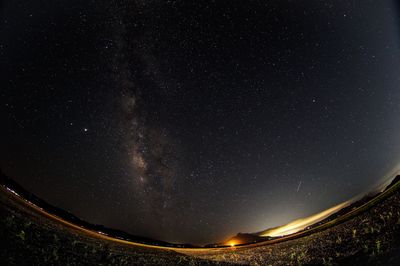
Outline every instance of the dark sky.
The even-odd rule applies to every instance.
[[[131,233],[169,241],[200,243],[219,241],[238,232],[255,232],[318,212],[368,190],[400,162],[400,24],[397,1],[382,0],[324,1],[317,0],[299,1],[152,1],[4,0],[0,5],[1,167],[6,174],[49,203],[66,209],[87,221],[121,229]]]

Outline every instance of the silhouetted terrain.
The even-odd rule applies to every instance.
[[[180,265],[214,265],[216,263],[178,253],[170,250],[132,246],[102,239],[88,235],[81,231],[69,227],[54,220],[44,216],[20,201],[15,200],[11,194],[2,188],[0,190],[0,265]],[[231,265],[226,262],[222,262],[218,265]]]
[[[370,206],[354,217],[331,227],[308,235],[278,243],[271,244],[267,242],[229,248],[193,249],[186,249],[170,250],[128,245],[89,235],[81,231],[67,226],[53,219],[43,216],[25,202],[19,200],[3,187],[0,190],[0,240],[2,248],[0,250],[0,265],[41,265],[45,264],[78,265],[92,264],[101,265],[225,265],[233,264],[270,265],[278,265],[323,264],[327,265],[342,264],[371,265],[400,265],[400,193],[398,176],[390,186],[386,197]],[[21,196],[28,197],[36,204],[43,203],[38,198],[24,190],[9,179],[2,177],[2,183],[19,192]],[[75,216],[52,206],[51,210],[70,219]],[[123,232],[107,229],[101,226],[93,226],[103,232],[109,232],[123,235]],[[246,238],[249,242],[259,241],[248,234],[239,234],[235,237]],[[86,223],[75,217],[82,224]],[[162,241],[155,241],[159,245]]]
[[[163,241],[153,239],[140,236],[136,236],[117,229],[108,228],[102,225],[93,224],[79,218],[73,214],[67,211],[60,208],[54,206],[41,199],[34,194],[28,191],[18,183],[1,172],[0,175],[0,184],[1,184],[11,189],[21,196],[37,206],[43,209],[47,212],[79,226],[93,231],[100,232],[106,235],[134,242],[160,246],[181,247],[193,247],[189,244],[174,244]]]
[[[358,215],[326,229],[317,231],[311,234],[282,242],[266,245],[262,243],[241,247],[215,251],[210,250],[202,252],[189,251],[184,253],[200,258],[221,261],[227,261],[241,264],[264,265],[335,265],[339,264],[350,265],[400,265],[400,183],[393,183],[396,187],[388,193],[387,197],[373,205],[363,209]]]
[[[368,203],[377,198],[383,193],[388,190],[393,186],[400,181],[400,175],[395,177],[387,187],[383,191],[379,192],[372,192],[368,193],[359,199],[346,206],[342,208],[325,218],[307,227],[303,230],[298,231],[300,232],[304,232],[308,230],[316,228],[329,222],[337,220],[339,217],[343,217],[347,214],[354,210],[358,209],[364,205],[368,205]],[[273,237],[269,236],[261,237],[259,233],[279,228],[279,226],[273,228],[269,228],[260,232],[252,233],[239,233],[224,243],[219,245],[229,245],[229,243],[233,243],[236,245],[240,245],[253,243],[277,239],[281,238],[281,236]],[[211,247],[216,245],[210,245]]]

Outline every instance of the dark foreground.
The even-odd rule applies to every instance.
[[[15,197],[6,192],[0,187],[0,265],[215,265],[215,262],[204,260],[194,257],[182,254],[169,250],[131,246],[110,241],[90,236],[81,231],[72,228],[46,217],[37,212],[25,204],[15,200]],[[218,265],[232,265],[225,262],[219,262]]]
[[[186,250],[169,250],[132,246],[87,235],[83,232],[66,226],[35,211],[25,204],[15,200],[14,196],[1,189],[0,194],[0,265],[42,265],[46,264],[79,265],[89,264],[104,265],[212,265],[246,264],[257,265],[297,265],[304,264],[309,265],[318,264],[333,265],[337,264],[378,265],[400,265],[400,190],[381,202],[354,218],[331,228],[310,235],[280,243],[253,247],[241,247],[220,249]]]

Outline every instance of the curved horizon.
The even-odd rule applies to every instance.
[[[391,171],[390,174],[383,178],[368,190],[353,197],[348,200],[310,216],[296,219],[286,224],[264,230],[255,234],[265,237],[279,237],[289,235],[300,231],[323,220],[333,214],[359,200],[363,197],[373,193],[383,192],[384,190],[400,173],[399,167],[395,167],[396,170]]]
[[[19,193],[24,191],[16,191],[3,184],[8,191],[26,202],[30,204],[30,206],[46,216],[66,225],[90,234],[94,234],[98,237],[123,243],[137,245],[146,247],[165,248],[175,250],[206,247],[207,248],[218,248],[248,245],[253,245],[254,241],[248,242],[244,242],[228,240],[221,240],[216,243],[208,242],[202,245],[195,245],[192,243],[169,243],[162,239],[154,239],[152,240],[162,242],[158,244],[142,242],[138,242],[132,239],[119,238],[117,235],[110,235],[105,232],[92,229],[78,224],[77,221],[73,222],[59,216],[55,213],[48,212],[44,206],[40,206],[21,195]],[[377,192],[384,192],[388,185],[392,183],[396,177],[400,177],[400,170],[396,170],[391,178],[384,178],[384,186],[375,187],[366,193],[360,194],[354,197],[349,200],[307,217],[296,219],[286,224],[271,228],[255,233],[247,233],[262,237],[282,238],[288,236],[294,235],[314,225],[364,197],[373,193],[373,197],[354,210],[354,209],[342,214],[345,215],[358,209],[365,205],[368,205],[371,200],[375,198]],[[109,228],[102,224],[106,230],[121,230],[117,228]],[[147,238],[146,236],[136,235],[130,235],[133,237]],[[268,240],[264,239],[257,242],[268,242]],[[325,223],[319,224],[318,227],[324,226],[326,222]],[[87,222],[92,225],[98,225],[92,224],[88,221],[82,220],[83,222]],[[215,246],[208,246],[212,244],[218,244]],[[167,244],[176,245],[171,247]],[[184,245],[194,245],[189,247]]]

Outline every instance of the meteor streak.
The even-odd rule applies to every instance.
[[[297,192],[299,192],[300,187],[302,183],[302,181],[300,181],[298,187],[297,188]]]

